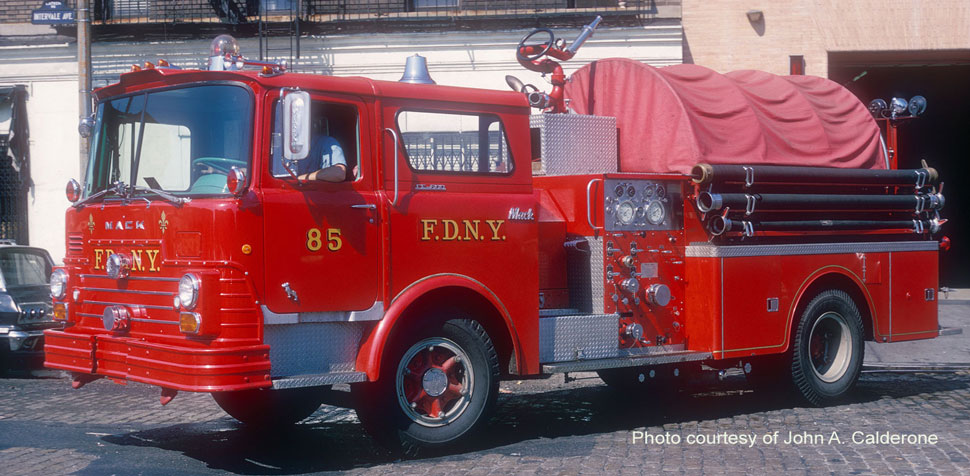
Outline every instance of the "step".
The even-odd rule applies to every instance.
[[[277,378],[273,380],[273,389],[279,389],[309,387],[348,383],[352,383],[363,382],[367,380],[366,373],[362,372],[352,371],[350,372],[334,372],[323,374],[300,375]]]
[[[648,366],[685,362],[707,360],[712,358],[712,353],[708,352],[686,351],[674,351],[665,353],[655,353],[639,355],[630,355],[613,358],[568,361],[543,364],[542,369],[543,373],[556,373],[590,371],[601,369]]]

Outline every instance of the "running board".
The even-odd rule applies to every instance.
[[[323,374],[301,375],[279,378],[273,380],[273,389],[280,389],[323,386],[337,384],[363,382],[367,380],[366,373],[362,372],[351,371],[349,372],[335,372]]]
[[[939,336],[955,335],[959,335],[963,333],[963,329],[956,327],[939,327]]]
[[[668,353],[637,356],[627,356],[616,358],[611,358],[571,361],[542,364],[543,373],[557,373],[591,371],[602,369],[647,366],[676,363],[707,360],[712,358],[712,352],[681,351]]]

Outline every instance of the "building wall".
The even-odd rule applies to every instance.
[[[438,84],[496,89],[506,89],[504,75],[511,74],[542,89],[548,89],[548,83],[537,74],[526,70],[516,62],[514,50],[519,41],[529,30],[485,31],[394,33],[375,35],[333,35],[305,38],[301,42],[301,56],[294,69],[298,71],[343,76],[364,76],[369,78],[395,81],[401,78],[407,57],[416,53],[426,57],[432,77]],[[656,66],[682,63],[682,28],[678,25],[625,28],[602,28],[582,48],[574,59],[563,64],[567,74],[594,60],[610,57],[628,57]],[[182,67],[203,68],[210,45],[207,39],[175,42],[97,42],[92,47],[95,86],[112,83],[134,63],[156,62],[160,57]],[[259,54],[258,41],[253,38],[239,38],[242,55],[253,58]],[[579,29],[556,32],[570,40],[579,33]]]
[[[778,0],[754,2],[750,0],[683,0],[682,11],[686,43],[694,63],[706,66],[721,72],[743,69],[758,69],[785,75],[789,70],[789,55],[804,55],[807,74],[828,76],[828,52],[970,49],[970,2],[963,0],[940,0],[931,2],[923,0]],[[751,23],[745,13],[750,10],[762,10],[763,22]]]
[[[64,213],[70,204],[66,199],[64,188],[69,179],[79,177],[79,140],[77,132],[78,110],[78,89],[75,45],[35,45],[27,47],[0,47],[0,84],[8,85],[17,84],[25,85],[28,91],[27,114],[30,127],[31,177],[33,185],[27,198],[29,235],[30,245],[48,249],[55,261],[60,262],[65,254]]]

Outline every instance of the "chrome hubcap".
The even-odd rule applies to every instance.
[[[447,425],[459,417],[467,408],[471,400],[471,392],[474,382],[474,372],[467,354],[457,344],[447,339],[436,337],[422,340],[409,348],[400,360],[396,377],[396,393],[401,408],[410,419],[424,426],[435,427]]]
[[[812,369],[817,378],[826,383],[832,383],[837,381],[845,375],[848,369],[853,349],[850,330],[844,317],[836,312],[826,312],[813,325],[809,339],[809,355],[812,365]]]

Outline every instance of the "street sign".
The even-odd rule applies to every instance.
[[[43,2],[42,8],[32,10],[32,24],[71,24],[75,23],[75,11],[62,1],[58,0],[48,0]]]

